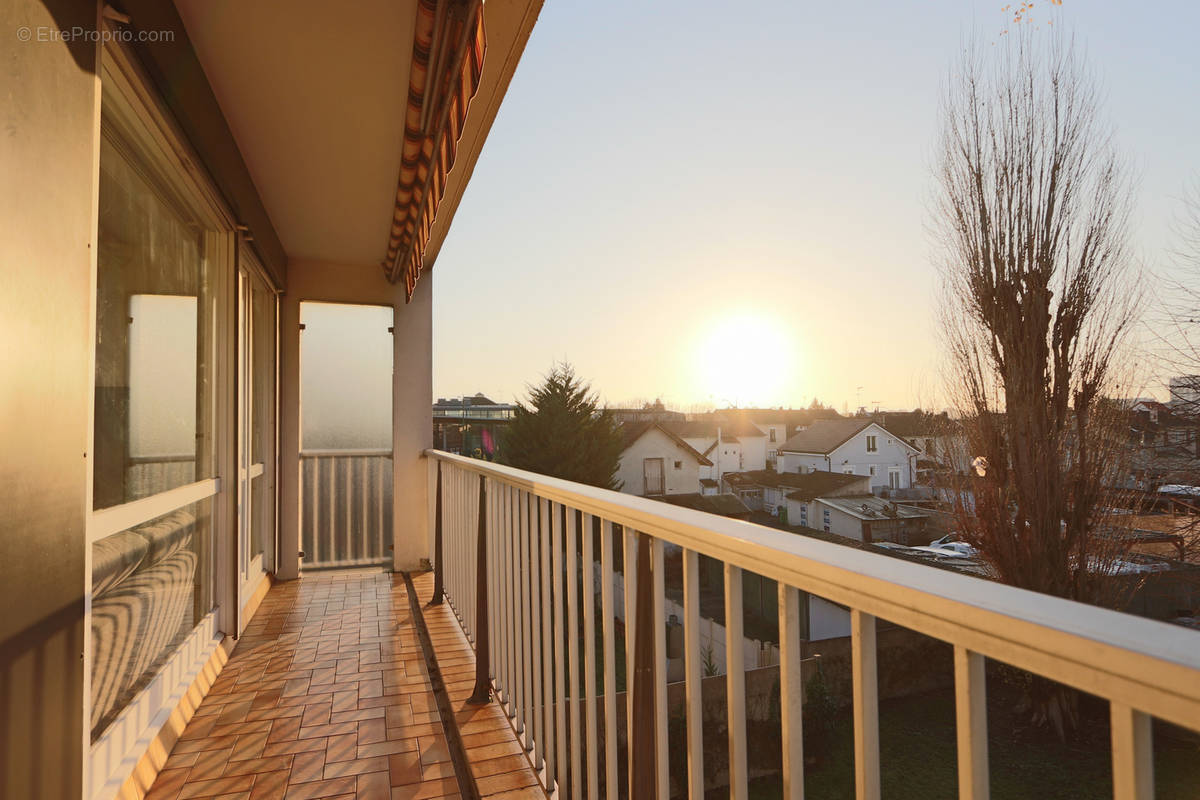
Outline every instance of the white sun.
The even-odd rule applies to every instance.
[[[797,369],[791,333],[773,315],[741,313],[719,318],[703,327],[696,354],[696,373],[701,390],[718,406],[730,404],[744,407],[776,405],[787,402],[782,395],[789,379]]]

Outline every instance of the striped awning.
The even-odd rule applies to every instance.
[[[419,0],[417,13],[401,165],[393,220],[383,269],[393,284],[403,278],[409,301],[423,269],[424,256],[437,210],[445,191],[448,173],[452,170],[469,105],[479,86],[486,44],[481,0]]]

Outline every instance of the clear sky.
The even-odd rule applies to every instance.
[[[1011,19],[999,0],[745,3],[547,0],[434,269],[434,390],[439,397],[482,391],[502,402],[516,398],[556,360],[568,360],[613,404],[658,397],[680,408],[712,404],[806,405],[815,396],[838,407],[877,403],[886,408],[937,405],[941,378],[932,310],[936,280],[927,222],[940,87],[968,35],[996,41]],[[1107,94],[1106,112],[1140,176],[1134,244],[1148,266],[1162,267],[1170,243],[1168,223],[1187,179],[1200,172],[1200,1],[1066,0],[1060,9],[1043,0],[1034,6],[1034,26],[1068,29],[1083,44]]]

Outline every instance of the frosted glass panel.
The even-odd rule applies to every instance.
[[[388,330],[392,326],[393,312],[390,307],[318,303],[303,303],[301,307],[302,341],[302,450],[391,449],[391,425],[392,337]]]

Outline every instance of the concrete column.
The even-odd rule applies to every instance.
[[[315,301],[391,306],[394,312],[393,357],[393,566],[397,569],[414,569],[429,552],[428,469],[421,453],[432,444],[432,275],[428,273],[419,282],[411,303],[405,303],[403,286],[389,284],[378,267],[347,266],[317,262],[293,261],[288,264],[288,288],[281,300],[280,472],[279,554],[277,577],[284,580],[297,577],[299,568],[300,404],[300,302]]]
[[[77,798],[83,796],[83,758],[90,735],[85,717],[87,631],[85,621],[89,568],[86,522],[90,502],[89,423],[92,398],[93,293],[98,175],[99,97],[95,42],[46,41],[49,33],[78,27],[94,31],[99,11],[95,0],[8,0],[0,4],[0,48],[4,62],[0,110],[5,125],[0,157],[0,350],[0,440],[5,444],[0,464],[0,655],[0,798]]]

